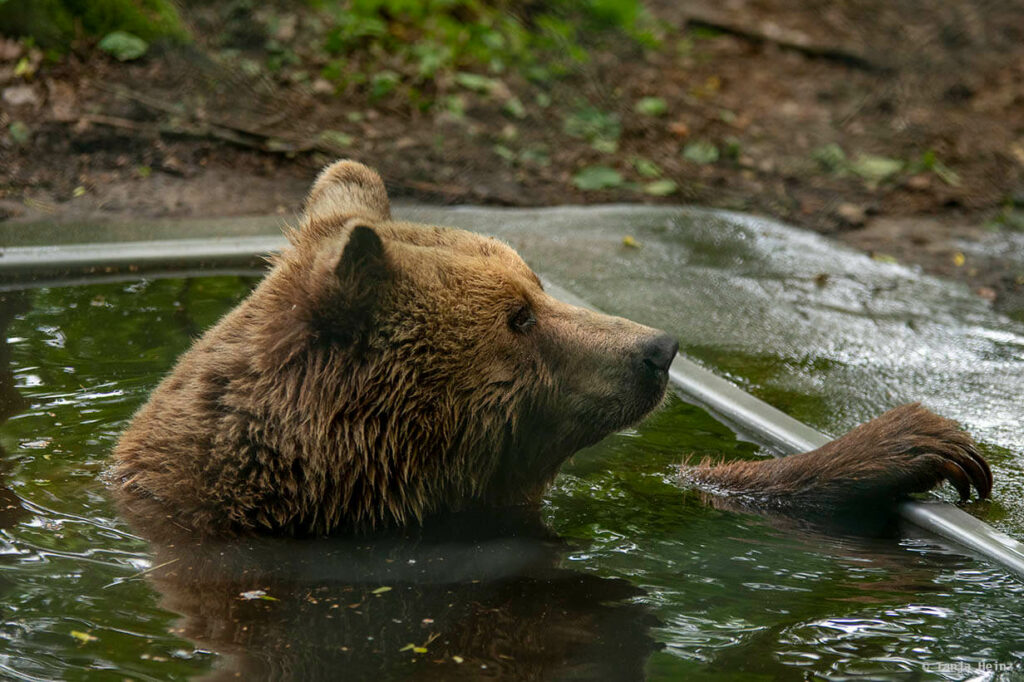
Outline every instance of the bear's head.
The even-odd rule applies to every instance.
[[[343,160],[323,170],[310,193],[300,228],[288,234],[292,246],[274,258],[273,270],[247,300],[200,340],[153,396],[151,403],[167,403],[170,391],[195,391],[188,409],[200,413],[190,431],[213,429],[203,446],[195,480],[214,519],[218,505],[235,526],[294,532],[315,532],[405,524],[434,513],[482,505],[508,505],[536,500],[567,456],[611,433],[639,421],[661,402],[677,343],[665,333],[619,318],[603,315],[555,300],[515,251],[501,241],[465,231],[392,221],[385,188],[378,175],[363,165]],[[138,469],[146,434],[146,408],[139,415],[117,451],[120,478],[157,497],[173,494]]]

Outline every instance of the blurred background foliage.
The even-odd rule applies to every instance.
[[[30,38],[42,47],[63,52],[67,50],[74,40],[82,38],[101,38],[118,31],[131,34],[145,40],[167,39],[177,41],[188,40],[188,33],[174,4],[168,0],[0,0],[0,34]]]
[[[586,62],[589,49],[605,34],[625,35],[645,46],[658,45],[657,24],[639,0],[555,0],[551,2],[495,0],[307,0],[297,3],[316,14],[310,37],[317,49],[334,60],[324,68],[325,75],[339,81],[346,77],[343,60],[355,53],[370,51],[400,62],[402,72],[422,81],[456,68],[482,67],[496,74],[520,67],[531,78],[543,79],[568,73],[572,62]],[[126,40],[188,42],[193,36],[172,0],[0,0],[0,34],[25,38],[44,48],[58,53],[95,46],[121,57],[117,47]],[[287,3],[259,3],[248,0],[233,0],[222,4],[222,15],[228,17],[224,38],[237,37],[245,16],[261,10],[287,9]],[[299,60],[271,38],[259,46],[277,54],[277,65]],[[376,89],[387,89],[388,77],[377,78]],[[129,59],[142,55],[124,52]]]
[[[312,172],[334,157],[345,156],[369,161],[388,178],[396,195],[423,201],[521,206],[605,201],[686,202],[765,214],[843,239],[881,259],[920,263],[931,272],[965,278],[983,296],[1024,310],[1024,270],[1000,256],[966,257],[960,243],[1024,229],[1024,0],[942,0],[923,13],[917,0],[431,0],[0,0],[0,219],[87,213],[174,216],[285,213],[300,200]]]

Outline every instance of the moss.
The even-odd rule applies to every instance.
[[[0,34],[17,37],[30,38],[42,47],[67,50],[75,37],[100,38],[114,31],[125,31],[148,41],[164,39],[179,42],[188,41],[188,34],[175,7],[169,0],[0,0]]]

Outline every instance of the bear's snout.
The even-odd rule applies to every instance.
[[[678,350],[679,345],[677,339],[662,331],[656,336],[644,342],[641,351],[642,363],[645,369],[659,374],[667,372]]]

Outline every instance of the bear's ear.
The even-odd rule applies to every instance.
[[[309,227],[322,222],[348,217],[361,217],[376,221],[390,220],[390,207],[384,183],[378,174],[363,164],[348,160],[340,160],[325,168],[318,176],[306,200],[304,212]]]
[[[378,234],[369,226],[358,224],[351,229],[348,241],[344,247],[334,269],[343,298],[350,308],[357,309],[371,307],[389,278],[389,269],[383,244]]]

